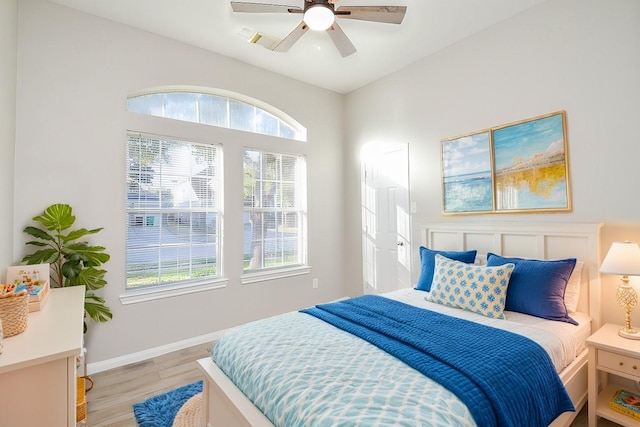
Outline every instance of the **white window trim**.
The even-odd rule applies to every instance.
[[[309,274],[311,270],[311,266],[306,265],[304,266],[300,266],[284,268],[275,268],[272,270],[261,271],[248,273],[241,275],[241,283],[244,285],[277,279]]]
[[[127,305],[151,301],[183,295],[193,294],[194,293],[224,288],[228,285],[228,278],[220,278],[218,279],[211,279],[204,281],[193,282],[178,284],[169,284],[164,286],[158,285],[149,288],[133,289],[128,289],[125,294],[120,295],[119,298],[123,305]]]

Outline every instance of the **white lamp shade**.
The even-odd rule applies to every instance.
[[[319,31],[323,31],[329,28],[333,23],[335,19],[333,11],[328,7],[323,4],[317,4],[308,8],[305,12],[303,18],[304,22],[308,25],[310,29]]]
[[[636,242],[614,242],[611,246],[600,268],[600,273],[610,274],[614,274],[630,276],[635,276],[640,275],[640,248]]]

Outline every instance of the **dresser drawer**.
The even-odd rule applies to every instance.
[[[640,359],[639,359],[617,354],[603,350],[598,350],[598,366],[630,375],[636,376],[640,377]]]

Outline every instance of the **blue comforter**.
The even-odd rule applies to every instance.
[[[302,310],[373,344],[444,386],[458,396],[470,410],[478,426],[546,426],[562,413],[575,410],[559,378],[549,357],[542,347],[529,339],[516,334],[433,312],[379,296],[367,295],[361,297]]]

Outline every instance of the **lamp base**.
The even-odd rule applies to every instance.
[[[632,328],[626,329],[628,328],[621,328],[618,332],[619,336],[620,336],[627,339],[640,340],[640,332]]]

